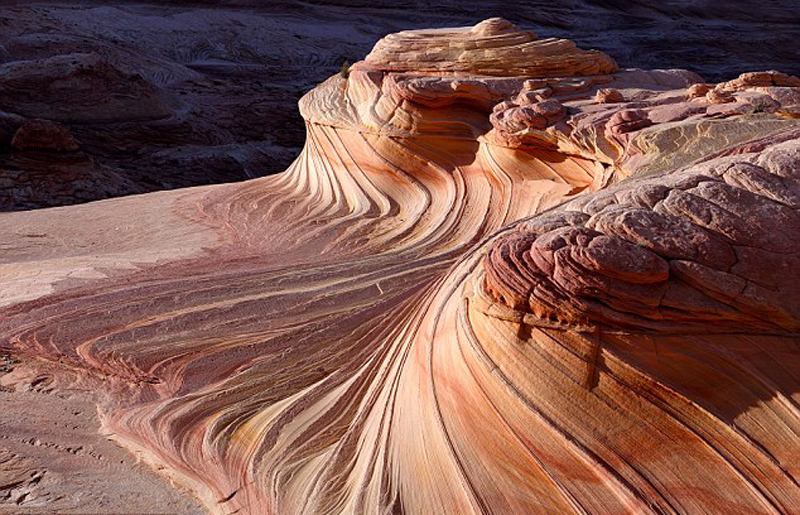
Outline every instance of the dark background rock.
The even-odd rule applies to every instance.
[[[623,67],[690,69],[715,82],[735,78],[741,71],[775,69],[800,76],[800,23],[796,0],[755,1],[691,0],[639,1],[606,0],[441,2],[402,1],[396,2],[352,1],[275,2],[253,1],[141,2],[13,2],[0,8],[0,191],[0,210],[13,210],[66,204],[130,193],[246,179],[283,171],[299,152],[305,138],[304,126],[297,110],[297,100],[307,91],[340,69],[344,61],[354,62],[364,57],[382,35],[407,28],[471,25],[490,16],[502,16],[541,35],[575,39],[583,48],[597,48],[610,54]],[[89,163],[81,162],[81,176],[98,169],[115,177],[115,186],[69,194],[57,157],[31,159],[12,148],[9,140],[25,118],[46,118],[67,124]],[[11,192],[41,188],[51,173],[58,177],[60,195],[50,198],[44,191],[19,203]]]

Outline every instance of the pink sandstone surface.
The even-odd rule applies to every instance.
[[[609,56],[562,39],[542,38],[495,17],[472,27],[401,32],[382,39],[365,59],[311,91],[299,103],[308,134],[303,152],[286,172],[272,177],[0,216],[0,345],[16,353],[63,364],[77,385],[94,390],[104,432],[200,498],[210,513],[269,514],[800,513],[800,280],[800,79],[777,72],[744,73],[736,80],[714,84],[687,70],[621,70]],[[62,129],[33,127],[22,141],[70,142]]]

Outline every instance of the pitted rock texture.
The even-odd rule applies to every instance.
[[[88,509],[102,513],[178,513],[182,515],[199,515],[206,512],[189,494],[163,481],[154,472],[100,432],[100,426],[90,388],[80,380],[81,372],[66,371],[57,364],[16,357],[0,352],[0,404],[3,414],[0,424],[0,513],[11,515],[66,513],[86,513]]]
[[[104,431],[199,496],[212,514],[333,514],[794,513],[799,505],[800,291],[793,275],[800,250],[800,121],[780,114],[792,104],[796,88],[741,80],[742,88],[719,87],[686,70],[607,70],[595,75],[552,74],[552,61],[536,58],[482,75],[444,49],[442,38],[456,38],[456,48],[482,47],[491,36],[503,43],[487,52],[493,64],[525,53],[534,36],[499,19],[458,30],[407,32],[379,43],[377,55],[322,83],[299,102],[307,127],[306,147],[286,173],[245,182],[159,193],[1,216],[0,345],[70,367],[95,391]],[[732,95],[732,103],[713,104],[696,84]],[[599,89],[619,90],[622,102],[598,102]],[[397,70],[392,55],[418,55],[419,70],[410,58]],[[571,44],[557,43],[560,52],[587,55]],[[768,98],[780,108],[757,108]]]

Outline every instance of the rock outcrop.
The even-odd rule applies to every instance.
[[[60,123],[45,119],[29,119],[9,117],[8,127],[13,130],[13,136],[7,140],[11,151],[0,155],[0,211],[72,204],[77,201],[88,201],[147,191],[134,182],[95,162],[82,151],[69,127]]]
[[[16,131],[11,142],[11,146],[19,150],[36,150],[56,152],[75,152],[80,149],[74,137],[68,128],[58,123],[47,120],[38,120],[37,119],[24,121]]]
[[[373,65],[383,70],[444,73],[451,72],[504,77],[515,76],[547,77],[597,75],[614,71],[617,65],[606,55],[598,51],[585,51],[578,48],[573,41],[561,39],[539,39],[534,33],[520,30],[512,23],[500,18],[490,18],[471,27],[451,29],[437,29],[406,31],[390,35],[382,39],[364,61],[367,66]]]
[[[145,460],[196,492],[213,513],[291,514],[566,513],[794,513],[799,505],[800,288],[793,274],[800,261],[800,121],[788,115],[796,99],[795,79],[771,72],[743,75],[732,83],[710,84],[691,71],[618,69],[610,57],[563,40],[543,39],[497,18],[467,28],[402,32],[381,40],[367,58],[309,92],[299,104],[308,129],[304,151],[285,173],[263,179],[0,216],[0,239],[6,245],[0,268],[0,345],[61,363],[81,373],[85,383],[104,392],[98,402],[106,431]]]
[[[127,194],[244,180],[281,172],[289,166],[304,145],[305,125],[296,108],[297,100],[320,82],[368,52],[382,35],[410,28],[449,27],[474,24],[477,19],[503,13],[537,29],[538,39],[495,20],[471,29],[470,38],[439,34],[438,54],[421,55],[414,45],[430,43],[431,30],[421,37],[405,31],[383,41],[371,56],[398,70],[445,66],[454,70],[471,68],[502,77],[534,67],[539,74],[569,75],[582,66],[585,73],[604,73],[611,54],[623,68],[687,67],[714,82],[731,81],[733,70],[774,69],[800,75],[794,0],[774,0],[767,5],[738,1],[658,1],[522,0],[484,1],[465,7],[459,1],[309,1],[300,9],[292,2],[225,1],[159,2],[55,2],[48,3],[6,2],[0,8],[0,173],[6,180],[0,184],[0,211],[67,205]],[[4,119],[15,116],[30,119],[42,118],[67,125],[92,165],[77,173],[52,173],[47,170],[63,168],[58,157],[29,160],[16,154]],[[782,101],[781,114],[800,118],[800,108]],[[721,112],[742,112],[746,105],[722,102]],[[509,42],[501,54],[494,54],[487,42]],[[462,46],[481,39],[482,51]],[[764,86],[774,86],[769,75],[758,78]],[[36,195],[36,191],[54,191],[57,195]],[[577,48],[601,48],[602,54]],[[536,126],[542,122],[536,116],[529,122]],[[522,108],[515,116],[529,117]]]

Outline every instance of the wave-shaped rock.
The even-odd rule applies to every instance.
[[[551,38],[542,40],[530,31],[521,31],[513,24],[501,18],[492,18],[466,28],[417,30],[397,33],[383,38],[365,59],[365,63],[384,70],[424,72],[460,72],[494,76],[533,76],[538,77],[595,75],[614,71],[617,65],[606,55],[597,51],[585,51],[578,49],[573,41]]]
[[[481,17],[505,13],[522,23],[536,25],[539,39],[509,30],[509,37],[527,41],[514,47],[520,54],[496,61],[489,50],[482,56],[468,53],[459,61],[439,61],[453,67],[480,66],[484,73],[507,74],[514,63],[529,67],[560,66],[603,66],[599,54],[579,49],[564,37],[576,40],[582,48],[600,48],[624,67],[687,67],[713,81],[729,81],[737,66],[743,69],[774,68],[797,76],[799,70],[792,0],[775,0],[768,6],[751,2],[696,2],[689,6],[682,0],[652,2],[565,0],[558,3],[525,0],[484,1],[467,7],[451,0],[430,5],[418,2],[351,2],[311,1],[299,7],[293,2],[236,2],[65,3],[4,5],[0,10],[0,109],[8,113],[55,120],[68,125],[89,160],[118,178],[110,187],[86,188],[83,180],[41,173],[41,159],[32,163],[13,155],[0,120],[0,173],[13,175],[14,187],[0,186],[4,211],[70,204],[140,192],[243,180],[284,171],[303,146],[305,131],[295,103],[304,93],[341,68],[342,64],[367,54],[377,38],[404,28],[450,27],[473,23]],[[489,21],[475,30],[484,32],[483,41],[492,41],[503,28]],[[44,189],[61,191],[57,197],[18,195],[22,191]],[[742,107],[728,104],[724,92],[711,92],[723,111]],[[528,118],[534,125],[542,121],[525,109],[515,110],[509,118]],[[385,41],[375,53],[392,52],[390,41],[409,37],[407,31]],[[440,39],[455,50],[455,40],[438,29]],[[99,185],[110,178],[102,172],[87,180]],[[412,57],[418,71],[424,59],[418,53]],[[413,53],[410,42],[404,40],[400,49]],[[393,64],[402,68],[404,56]]]
[[[197,492],[214,513],[793,513],[799,505],[800,290],[793,276],[800,250],[800,122],[788,115],[798,86],[775,75],[745,75],[733,83],[707,84],[693,72],[618,70],[610,58],[563,41],[543,40],[496,18],[467,29],[409,32],[385,38],[368,58],[310,92],[300,104],[308,132],[304,151],[284,174],[248,182],[153,194],[0,217],[4,285],[0,293],[0,342],[14,349],[59,361],[85,374],[85,382],[105,392],[100,404],[105,426],[119,441]],[[718,104],[710,91],[731,97]]]

